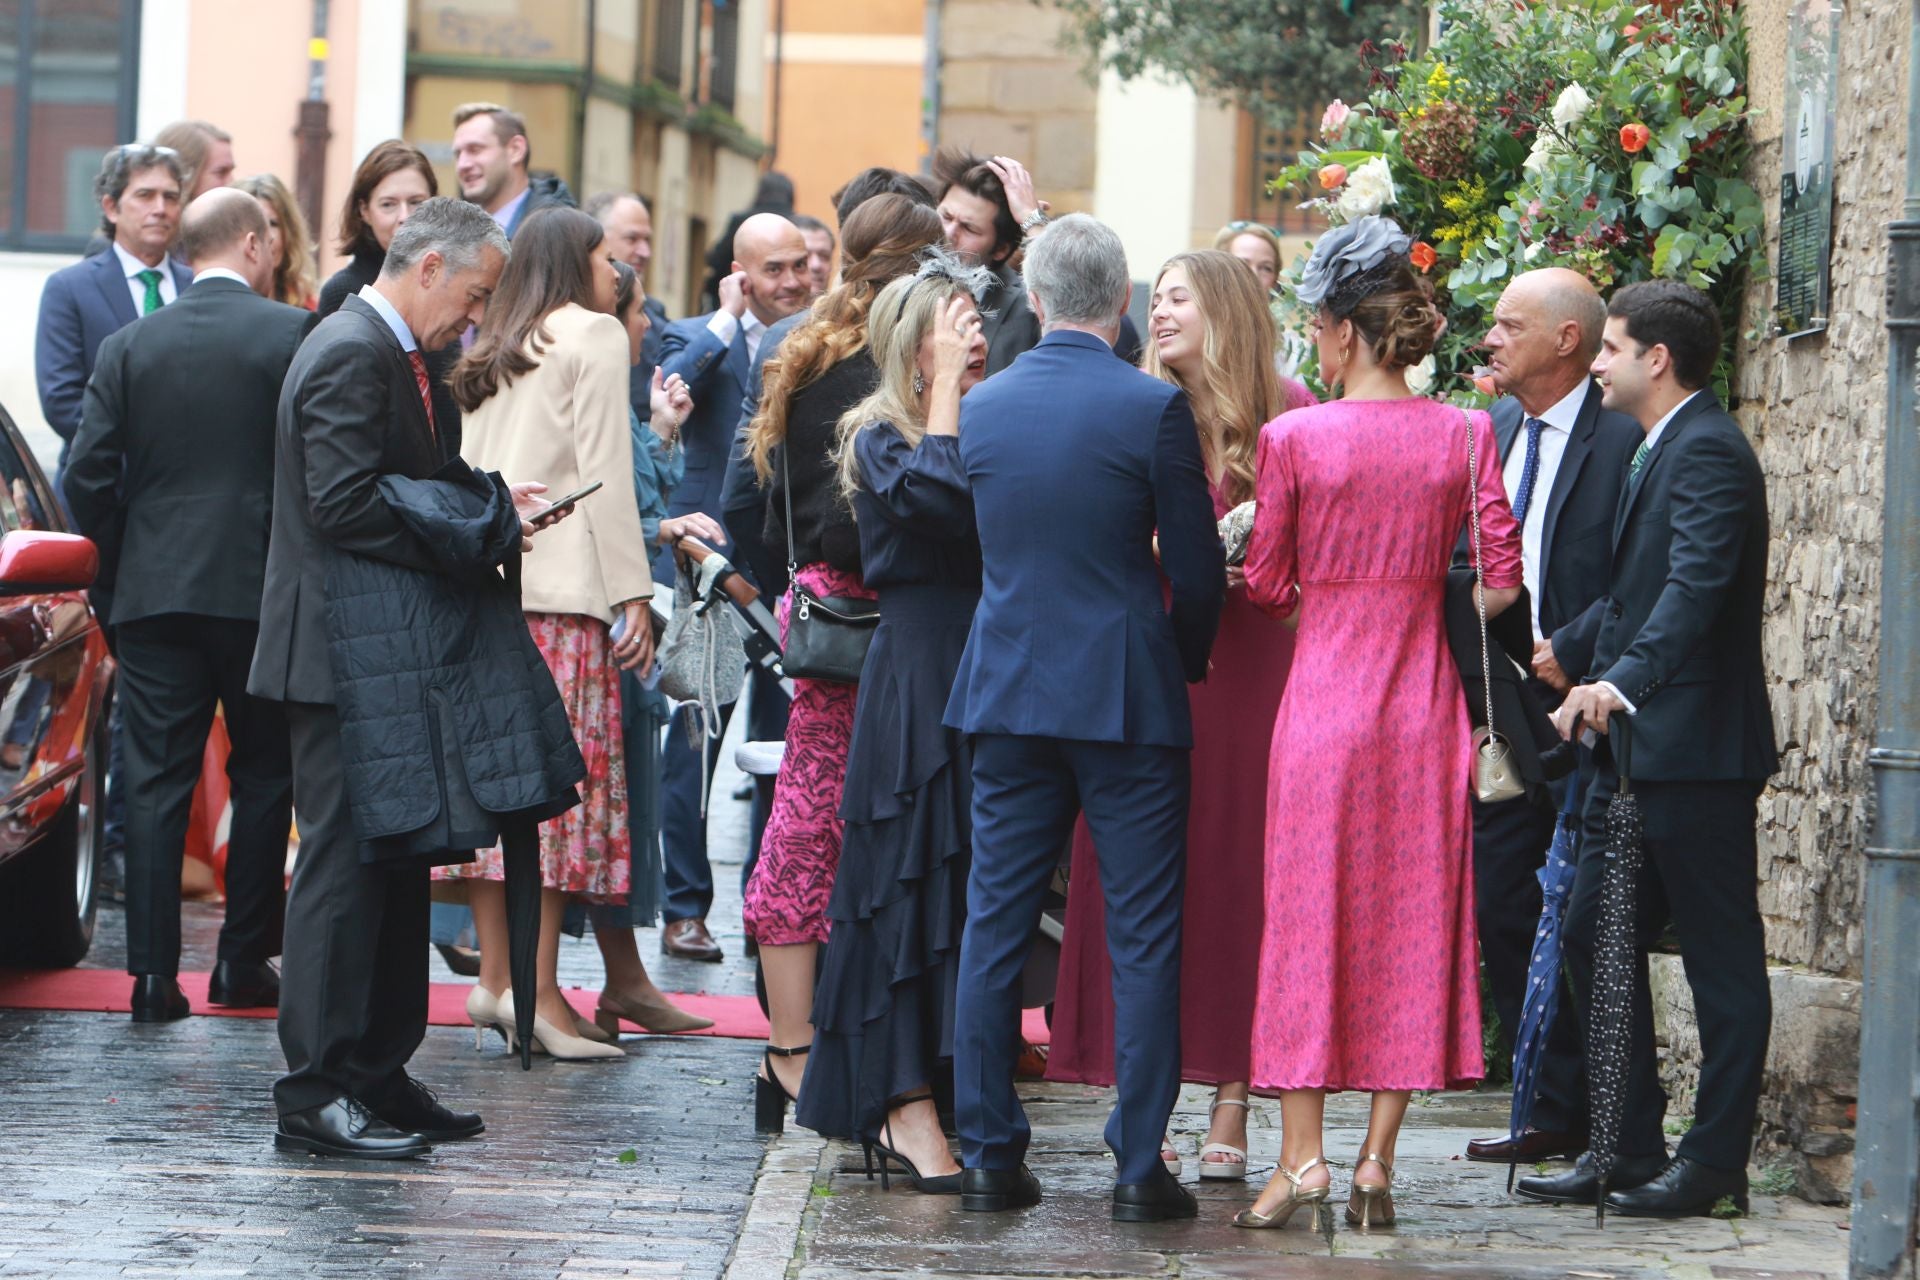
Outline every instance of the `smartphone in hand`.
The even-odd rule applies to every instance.
[[[531,522],[536,523],[559,510],[573,505],[583,498],[596,492],[603,487],[603,482],[596,480],[551,502],[532,517]]]

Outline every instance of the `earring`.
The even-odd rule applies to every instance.
[[[913,381],[913,390],[916,395],[925,393],[926,388],[926,383],[923,374],[916,370]]]

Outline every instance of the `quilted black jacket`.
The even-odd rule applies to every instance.
[[[454,460],[426,481],[387,474],[376,483],[381,498],[441,569],[433,572],[338,549],[328,564],[325,584],[329,653],[341,726],[347,792],[356,830],[370,860],[431,854],[435,844],[471,849],[497,835],[499,817],[543,821],[579,803],[576,787],[586,772],[555,682],[527,628],[519,599],[520,523],[503,479]]]

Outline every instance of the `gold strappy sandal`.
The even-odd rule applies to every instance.
[[[1232,1226],[1254,1229],[1275,1229],[1285,1226],[1297,1209],[1304,1205],[1310,1208],[1310,1226],[1315,1230],[1320,1230],[1320,1216],[1329,1194],[1329,1186],[1306,1188],[1302,1186],[1302,1176],[1316,1165],[1325,1167],[1323,1158],[1315,1157],[1295,1172],[1280,1164],[1279,1171],[1292,1185],[1290,1193],[1272,1213],[1263,1215],[1251,1207],[1240,1211],[1232,1220]]]
[[[1356,1166],[1356,1176],[1360,1166],[1370,1162],[1378,1165],[1386,1174],[1384,1181],[1368,1182],[1355,1177],[1345,1215],[1347,1222],[1364,1230],[1374,1226],[1391,1227],[1396,1220],[1391,1191],[1394,1170],[1377,1152],[1364,1155]]]

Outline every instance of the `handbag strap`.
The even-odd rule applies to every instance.
[[[798,587],[797,579],[796,548],[791,497],[791,483],[788,459],[789,443],[783,441],[779,447],[781,458],[782,492],[784,502],[787,543],[787,559],[786,564],[790,590]]]
[[[1487,730],[1495,734],[1487,617],[1484,596],[1484,573],[1478,503],[1477,432],[1469,414],[1462,409],[1463,420],[1466,424],[1467,448],[1469,463],[1469,520],[1475,577],[1473,593],[1478,619]]]

